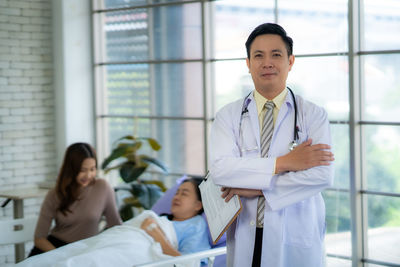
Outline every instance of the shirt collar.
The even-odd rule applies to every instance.
[[[269,101],[268,99],[263,96],[256,90],[254,90],[254,98],[256,103],[257,109],[257,113],[259,116],[262,111],[266,102]],[[273,99],[272,98],[273,103],[274,101],[275,107],[279,111],[287,95],[287,89],[285,88],[282,92]]]

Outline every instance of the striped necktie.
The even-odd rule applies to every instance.
[[[274,105],[273,101],[268,101],[265,103],[266,113],[264,117],[260,141],[261,145],[261,156],[263,157],[267,157],[268,152],[270,144],[272,137],[274,127],[273,122],[273,110],[275,105]],[[258,199],[257,208],[257,227],[262,228],[263,226],[264,214],[265,204],[265,200],[264,196],[260,196]]]

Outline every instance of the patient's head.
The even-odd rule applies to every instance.
[[[176,192],[176,193],[172,199],[171,206],[171,212],[173,216],[173,220],[182,221],[193,217],[203,212],[203,208],[201,200],[201,196],[200,191],[198,186],[202,180],[194,178],[192,178],[183,181]]]

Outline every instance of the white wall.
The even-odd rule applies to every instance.
[[[29,187],[45,181],[54,181],[66,147],[75,141],[84,141],[95,145],[92,78],[90,1],[71,0],[0,0],[0,190],[11,190]],[[14,261],[14,250],[12,246],[0,246],[0,266],[12,265]],[[29,199],[24,202],[25,215],[38,214],[42,199]],[[0,208],[0,219],[12,217],[12,202],[4,208]],[[6,199],[0,197],[0,205]],[[28,252],[32,244],[27,244]]]
[[[91,34],[91,13],[90,1],[74,0],[53,0],[53,26],[55,78],[54,83],[56,106],[56,124],[57,146],[58,155],[57,162],[61,165],[64,150],[70,144],[76,142],[88,142],[95,145],[94,132],[95,134],[94,110],[93,101],[94,97],[93,88]]]

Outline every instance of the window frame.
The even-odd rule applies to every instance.
[[[379,261],[368,258],[368,204],[366,200],[368,195],[376,195],[400,198],[400,193],[393,193],[368,190],[366,186],[365,168],[366,164],[364,154],[366,143],[363,129],[363,125],[388,125],[400,127],[400,122],[383,122],[368,120],[363,120],[362,116],[364,107],[363,98],[363,56],[369,55],[400,54],[400,50],[364,50],[362,45],[364,24],[363,19],[364,15],[363,0],[348,0],[348,51],[343,52],[295,55],[298,57],[314,57],[347,56],[349,71],[349,103],[350,111],[348,120],[330,121],[331,124],[345,124],[349,127],[350,175],[349,188],[330,188],[326,191],[334,191],[347,192],[350,198],[351,220],[351,238],[352,252],[351,257],[344,255],[326,254],[330,257],[349,260],[352,266],[366,266],[370,264],[378,264],[384,266],[400,266],[394,263]],[[152,64],[198,62],[202,64],[203,93],[203,115],[199,117],[171,116],[141,116],[133,114],[129,118],[143,118],[153,120],[201,120],[204,124],[204,175],[207,169],[208,141],[209,126],[213,120],[214,95],[215,93],[213,71],[213,63],[220,61],[239,60],[245,60],[245,58],[230,58],[218,59],[214,58],[212,53],[213,17],[214,12],[212,3],[217,1],[211,0],[173,1],[162,3],[153,3],[149,0],[148,5],[144,5],[120,8],[105,9],[101,0],[92,0],[94,63],[95,98],[96,104],[95,114],[96,124],[97,144],[99,159],[104,158],[109,148],[107,144],[108,137],[104,120],[115,115],[108,115],[105,94],[104,70],[101,66],[112,64],[118,64],[122,62],[105,62],[103,47],[105,38],[101,26],[104,19],[104,13],[108,12],[147,8],[175,5],[184,5],[194,3],[201,3],[201,57],[196,59],[132,61],[123,63],[137,64],[141,63]],[[279,0],[274,0],[274,14],[275,22],[279,24]],[[184,173],[172,173],[172,175],[179,176]]]

